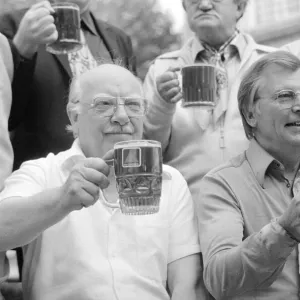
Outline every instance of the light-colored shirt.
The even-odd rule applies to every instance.
[[[256,141],[252,138],[249,148],[241,155],[234,158],[229,162],[218,167],[207,174],[200,183],[197,202],[197,210],[200,238],[204,264],[204,279],[208,289],[216,299],[267,300],[280,299],[299,300],[299,279],[297,243],[287,235],[286,231],[273,219],[279,217],[287,208],[292,197],[291,184],[284,176],[284,167],[261,147]]]
[[[163,166],[163,174],[162,193],[159,213],[143,216],[130,216],[122,214],[119,209],[111,210],[98,201],[95,205],[71,213],[61,221],[46,230],[37,238],[29,244],[23,247],[24,251],[23,286],[24,300],[64,300],[68,299],[81,300],[92,300],[107,299],[130,300],[134,299],[161,300],[170,299],[166,289],[168,264],[186,256],[199,253],[200,249],[193,202],[185,181],[179,172],[171,167]],[[46,158],[25,162],[20,169],[12,174],[5,182],[5,188],[1,196],[0,200],[11,197],[27,197],[38,193],[44,190],[61,186],[66,180],[70,172],[69,161],[73,155],[83,155],[76,140],[71,149],[57,155],[49,154]]]
[[[238,107],[237,94],[242,75],[255,60],[275,49],[257,44],[249,35],[242,33],[231,43],[238,50],[234,56],[225,54],[225,65],[228,75],[227,110],[215,125],[210,121],[211,113],[199,107],[182,107],[180,101],[176,105],[165,102],[158,93],[156,83],[156,78],[163,73],[171,66],[180,67],[194,63],[198,52],[204,49],[195,36],[191,39],[178,51],[165,54],[157,58],[150,67],[144,83],[145,98],[149,100],[149,106],[145,120],[144,130],[146,138],[161,141],[164,152],[164,162],[178,169],[187,181],[194,200],[196,200],[200,180],[211,169],[244,151],[248,145],[248,141],[245,135]]]
[[[0,191],[2,190],[4,181],[12,171],[13,159],[13,151],[10,139],[8,128],[8,121],[10,113],[12,100],[11,82],[13,77],[13,61],[11,52],[10,47],[8,41],[5,36],[0,33]]]

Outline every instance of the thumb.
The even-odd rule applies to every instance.
[[[178,72],[182,69],[180,67],[176,66],[171,66],[166,70],[169,71],[174,72]]]
[[[110,150],[104,154],[105,155],[101,158],[110,166],[113,166],[114,154],[114,149],[112,149]]]

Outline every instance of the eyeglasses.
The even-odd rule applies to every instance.
[[[296,92],[292,90],[280,90],[274,94],[272,98],[277,102],[280,107],[287,109],[291,108],[296,104],[297,96],[298,95],[300,95],[300,91]]]
[[[96,114],[103,117],[109,117],[114,115],[119,105],[123,105],[128,116],[131,117],[142,117],[146,112],[145,98],[144,100],[143,98],[127,97],[118,98],[107,96],[93,98],[93,103],[89,105],[90,109]]]
[[[189,2],[191,4],[199,4],[204,0],[187,0],[187,2]],[[208,0],[211,2],[218,3],[218,2],[222,2],[224,0]]]

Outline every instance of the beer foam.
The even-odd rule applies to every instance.
[[[129,141],[125,141],[119,142],[115,144],[114,149],[126,148],[139,147],[161,147],[161,143],[157,141],[151,140],[131,140]]]
[[[79,7],[72,6],[68,5],[63,5],[53,4],[52,7],[54,9],[65,9],[74,10],[78,10],[79,12]]]

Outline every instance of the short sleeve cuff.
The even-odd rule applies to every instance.
[[[200,253],[200,245],[198,244],[194,244],[196,245],[185,245],[179,246],[172,250],[169,254],[168,264],[169,263],[170,263],[184,257],[194,254]]]

